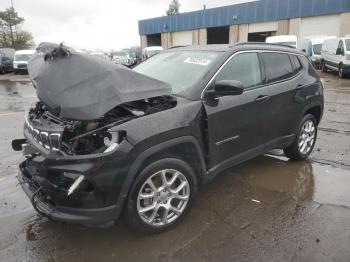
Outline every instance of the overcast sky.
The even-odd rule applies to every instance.
[[[117,0],[13,0],[14,6],[20,16],[25,18],[24,28],[32,33],[37,44],[43,41],[59,42],[63,42],[67,45],[77,48],[110,50],[115,48],[115,50],[135,45],[139,45],[138,24],[138,20],[160,16],[164,15],[170,0],[129,0],[125,1]],[[187,12],[202,9],[204,4],[209,8],[244,2],[248,2],[250,0],[180,0],[181,5],[180,12]],[[0,0],[0,10],[3,10],[11,5],[11,0]]]

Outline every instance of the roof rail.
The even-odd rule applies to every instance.
[[[238,43],[237,43],[231,46],[231,47],[243,45],[269,45],[283,47],[295,49],[289,46],[277,43],[273,43],[259,42],[240,42]]]

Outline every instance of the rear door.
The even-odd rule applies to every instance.
[[[264,95],[260,88],[263,84],[264,80],[261,71],[261,66],[257,52],[243,52],[233,56],[218,73],[211,85],[211,89],[216,81],[225,80],[237,80],[243,83],[244,89],[243,94],[234,96],[226,96],[205,100],[204,105],[206,110],[208,122],[209,144],[209,153],[210,167],[213,168],[220,166],[225,168],[236,162],[240,162],[250,156],[263,153],[263,145],[262,128],[261,130],[263,103],[255,100]]]
[[[289,55],[288,53],[270,52],[262,52],[260,56],[263,62],[266,74],[266,80],[268,85],[264,88],[266,93],[269,97],[269,101],[266,103],[265,112],[266,115],[264,120],[263,127],[266,132],[264,136],[267,151],[268,150],[275,147],[276,145],[281,143],[288,136],[292,134],[297,123],[302,107],[295,98],[297,90],[303,88],[303,77],[301,73],[302,67],[296,55]]]

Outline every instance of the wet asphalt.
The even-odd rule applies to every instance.
[[[340,80],[335,74],[321,74],[325,82],[325,109],[324,116],[319,128],[318,138],[314,151],[309,160],[301,162],[291,162],[279,151],[275,151],[230,169],[220,175],[209,184],[201,188],[192,210],[183,222],[174,229],[159,235],[142,235],[130,230],[119,220],[113,228],[102,229],[52,222],[36,214],[16,181],[17,165],[21,158],[21,153],[12,151],[10,144],[12,139],[21,137],[25,110],[36,100],[35,91],[25,75],[0,75],[0,261],[319,261],[350,261],[350,79]]]

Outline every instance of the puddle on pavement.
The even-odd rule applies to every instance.
[[[17,81],[17,82],[6,80],[0,80],[0,112],[4,113],[11,112],[19,112],[27,110],[32,103],[37,100],[35,90],[32,85],[30,81]]]
[[[350,207],[350,190],[348,189],[350,184],[350,171],[338,168],[328,165],[321,164],[308,160],[300,162],[289,161],[287,158],[279,156],[263,156],[239,166],[236,171],[244,181],[255,187],[263,188],[279,192],[283,192],[287,194],[297,201],[310,200],[322,204],[328,204],[332,205]]]
[[[0,95],[5,96],[13,96],[28,97],[35,95],[35,91],[30,82],[31,81],[25,81],[17,82],[5,80],[1,80],[0,83]]]
[[[57,261],[65,260],[68,253],[71,261],[94,260],[100,259],[104,261],[127,260],[155,260],[164,261],[161,256],[173,258],[172,254],[177,250],[181,252],[192,252],[197,255],[201,253],[201,249],[208,243],[211,250],[219,249],[221,253],[231,246],[238,248],[247,245],[249,249],[254,248],[254,242],[257,238],[261,241],[265,240],[268,234],[275,239],[286,239],[287,245],[306,230],[315,230],[319,227],[324,229],[325,225],[322,219],[318,221],[318,216],[305,225],[305,213],[312,213],[316,205],[312,201],[324,204],[350,207],[350,193],[346,190],[350,180],[350,171],[319,164],[311,161],[295,162],[288,161],[284,156],[271,156],[265,155],[242,164],[222,174],[209,185],[201,190],[193,209],[185,220],[174,230],[158,235],[147,236],[135,233],[127,228],[119,221],[116,226],[108,229],[99,229],[61,223],[54,223],[38,215],[32,210],[25,209],[22,214],[0,217],[0,244],[0,254],[11,254],[15,257],[21,257],[28,261],[30,257],[34,261],[46,261],[55,256]],[[15,191],[13,181],[3,178],[0,182],[0,188],[14,188],[5,192],[7,196],[12,196],[13,203],[26,200],[24,195],[20,196]],[[250,201],[254,194],[261,203],[254,203]],[[297,203],[308,207],[303,210],[297,208]],[[301,238],[304,244],[314,242]],[[157,249],[152,249],[153,243],[157,243]],[[11,213],[11,210],[3,209],[4,212]],[[189,249],[181,249],[185,244]],[[145,254],[142,250],[152,250]]]

